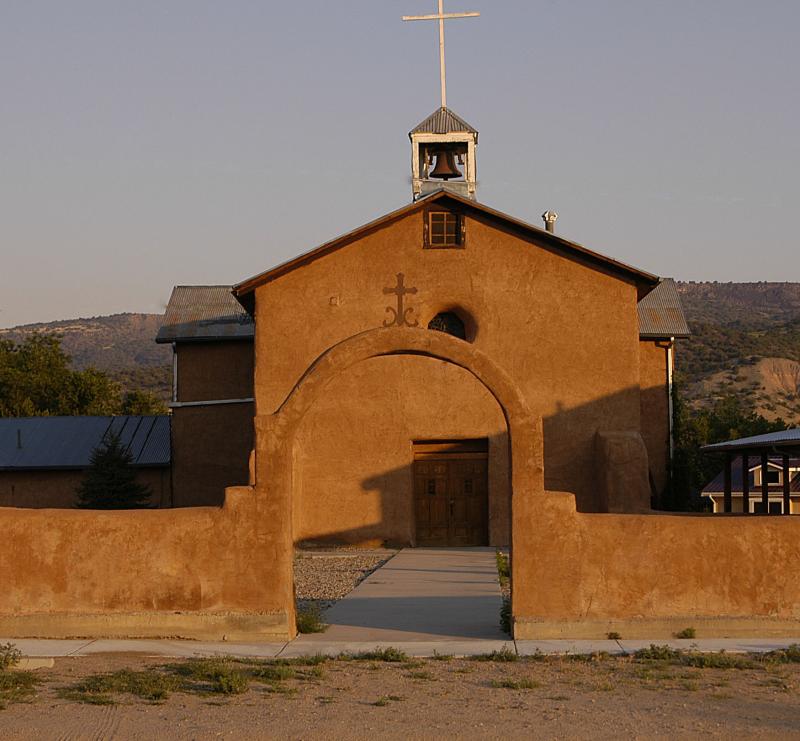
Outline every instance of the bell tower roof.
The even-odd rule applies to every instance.
[[[409,137],[413,139],[413,135],[422,133],[442,135],[452,133],[466,133],[474,135],[477,144],[478,131],[453,111],[446,107],[440,107],[424,120],[409,132]]]
[[[442,106],[409,132],[412,150],[412,193],[415,201],[437,190],[444,189],[474,200],[476,196],[477,183],[476,152],[479,132],[449,108]]]

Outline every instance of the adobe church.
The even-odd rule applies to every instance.
[[[675,340],[689,334],[674,284],[580,246],[555,233],[555,214],[547,212],[543,229],[482,205],[477,198],[477,130],[443,106],[410,131],[413,202],[237,286],[179,286],[174,289],[157,341],[173,344],[176,369],[173,408],[173,495],[176,506],[222,504],[225,486],[248,484],[254,417],[278,410],[311,367],[332,348],[365,334],[404,331],[445,334],[502,367],[530,410],[543,419],[545,487],[574,494],[579,512],[644,512],[658,502],[667,482],[671,441],[670,392]],[[511,482],[509,438],[503,410],[487,387],[460,366],[416,354],[387,354],[365,360],[329,382],[303,419],[294,442],[293,541],[410,545],[509,545]]]
[[[478,132],[447,107],[444,88],[443,19],[440,14],[408,18],[440,20],[442,106],[411,131],[412,201],[370,223],[234,286],[179,286],[174,290],[158,339],[174,348],[171,508],[113,511],[0,508],[0,636],[174,637],[237,641],[286,640],[295,636],[294,547],[303,542],[448,546],[511,545],[511,621],[514,639],[601,638],[614,631],[630,639],[662,639],[692,625],[700,636],[796,636],[800,627],[800,519],[659,512],[655,507],[668,481],[672,440],[671,390],[675,341],[688,333],[674,284],[560,237],[548,210],[543,229],[481,204],[477,192]]]

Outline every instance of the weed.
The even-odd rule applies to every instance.
[[[267,660],[265,663],[269,665],[280,666],[316,666],[330,661],[332,657],[322,654],[315,654],[315,655],[287,658],[283,658]]]
[[[609,660],[611,656],[607,651],[598,651],[586,654],[568,654],[565,658],[570,661],[576,662],[587,663],[597,662]]]
[[[58,694],[64,699],[90,704],[106,705],[115,703],[112,694],[130,694],[150,702],[161,702],[167,699],[171,692],[181,689],[181,680],[177,677],[152,670],[136,671],[124,669],[115,672],[90,676],[71,686],[62,689]]]
[[[611,631],[606,634],[608,640],[621,640],[622,637],[620,633],[615,631]]]
[[[321,696],[316,698],[319,703],[323,705],[333,704],[336,701],[334,697],[330,696]]]
[[[196,659],[167,667],[177,674],[187,679],[210,684],[210,691],[220,694],[241,694],[247,690],[249,682],[249,675],[236,667],[242,663],[226,658],[205,658],[203,659]]]
[[[4,671],[18,664],[21,657],[21,653],[14,644],[9,642],[5,644],[0,644],[0,671]]]
[[[270,682],[287,680],[296,678],[297,672],[291,666],[265,666],[257,669],[252,672],[253,679],[264,680]]]
[[[496,553],[496,561],[499,583],[504,589],[508,584],[511,576],[510,563],[508,556],[503,552],[498,550]]]
[[[454,656],[451,654],[439,654],[435,649],[433,654],[432,659],[436,661],[448,662],[453,660]]]
[[[509,679],[497,680],[492,680],[490,686],[494,688],[499,688],[517,690],[528,690],[540,688],[542,686],[540,682],[527,678],[516,680]]]
[[[375,701],[372,705],[379,707],[384,707],[388,705],[392,702],[401,702],[404,698],[394,695],[387,695],[389,696],[384,696]]]
[[[296,625],[298,632],[302,634],[321,633],[325,631],[328,626],[322,620],[322,614],[320,609],[316,604],[298,608],[296,616]]]
[[[787,648],[769,652],[760,657],[760,660],[768,662],[779,663],[800,663],[800,644],[792,644]]]
[[[23,702],[30,698],[35,692],[35,688],[39,681],[33,672],[23,671],[2,671],[0,674],[0,710],[5,706],[5,702]]]
[[[699,687],[696,681],[688,680],[682,680],[680,683],[680,687],[685,691],[692,691],[690,692],[698,691]]]
[[[640,661],[676,661],[680,656],[680,652],[666,645],[649,644],[651,645],[647,648],[640,649],[634,652],[634,658]]]
[[[748,669],[756,667],[754,662],[747,657],[728,654],[723,651],[716,653],[689,653],[681,656],[680,660],[682,664],[692,667],[701,668],[730,669]]]
[[[503,662],[515,662],[519,659],[518,655],[507,647],[503,647],[500,651],[493,651],[487,654],[481,654],[468,657],[474,661]]]
[[[694,627],[688,627],[674,634],[674,637],[678,639],[692,639],[696,638],[696,631]]]
[[[412,670],[413,669],[417,669],[425,665],[423,661],[416,661],[412,660],[401,664],[399,668]]]
[[[344,653],[337,657],[341,660],[366,661],[380,661],[390,663],[408,663],[411,659],[406,653],[393,647],[388,647],[384,649],[379,649],[351,654]]]
[[[430,680],[434,679],[433,674],[427,671],[415,671],[407,674],[406,676],[413,679],[418,680]]]
[[[511,600],[509,596],[504,595],[502,598],[500,612],[500,627],[503,632],[510,636],[512,632],[512,621]]]

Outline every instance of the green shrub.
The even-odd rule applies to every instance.
[[[688,627],[676,633],[674,637],[678,639],[692,639],[696,638],[696,630],[692,627]]]
[[[688,653],[681,656],[680,663],[687,666],[699,668],[738,669],[744,669],[753,668],[755,665],[753,661],[747,657],[728,654],[723,651],[716,653]]]
[[[79,682],[64,689],[59,693],[62,698],[90,704],[113,704],[112,694],[131,694],[151,702],[158,702],[168,699],[170,692],[181,689],[181,682],[178,677],[151,670],[140,671],[120,670],[115,672],[89,676]]]
[[[245,693],[248,689],[249,683],[249,679],[243,672],[234,670],[216,675],[213,685],[213,691],[220,694],[240,694]]]
[[[17,649],[15,645],[9,642],[5,644],[0,644],[0,671],[4,671],[19,663],[21,656],[21,652]]]
[[[634,654],[635,659],[642,661],[675,661],[681,656],[680,652],[666,645],[662,645],[651,644],[648,648],[638,649]]]

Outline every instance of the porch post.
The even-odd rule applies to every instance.
[[[745,450],[742,455],[742,479],[743,513],[748,514],[750,513],[749,502],[750,489],[749,476],[749,451]]]
[[[728,451],[725,455],[724,482],[724,512],[728,513],[732,512],[732,454]]]
[[[761,471],[762,483],[761,487],[762,491],[762,503],[765,514],[769,514],[769,504],[768,461],[768,455],[766,450],[762,450],[761,457]]]
[[[790,479],[789,456],[786,454],[783,455],[783,515],[790,515]]]

